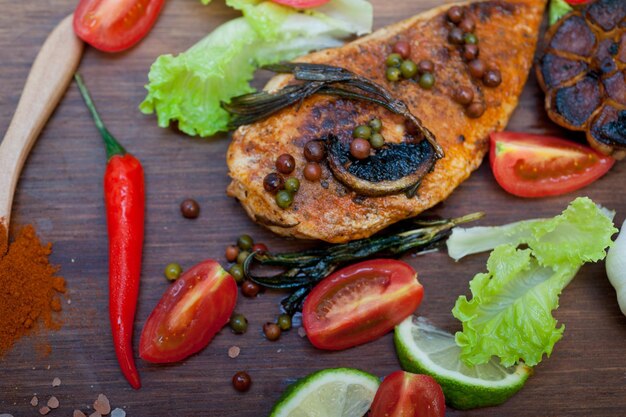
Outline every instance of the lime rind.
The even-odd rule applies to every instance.
[[[361,370],[350,368],[331,368],[315,372],[299,380],[288,388],[274,406],[269,417],[361,417],[367,413],[380,383],[377,377]]]
[[[468,409],[496,405],[505,401],[522,388],[532,369],[523,364],[519,364],[509,368],[502,367],[497,358],[493,358],[488,363],[472,367],[466,366],[460,359],[461,350],[456,344],[453,335],[435,327],[422,318],[412,316],[403,321],[400,325],[396,326],[394,339],[399,359],[403,369],[410,372],[427,374],[433,377],[441,386],[447,402],[451,407],[459,409]]]

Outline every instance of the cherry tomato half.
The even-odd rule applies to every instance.
[[[97,49],[107,52],[117,52],[130,48],[138,42],[147,34],[154,24],[164,4],[164,0],[81,0],[74,14],[74,32],[83,40]]]
[[[540,197],[564,194],[583,187],[603,176],[614,164],[614,159],[604,155],[588,147],[559,138],[522,133],[504,132],[499,132],[491,134],[490,164],[495,178],[500,186],[513,195],[524,197]]]
[[[327,3],[331,0],[272,0],[273,2],[284,5],[300,9],[317,7]]]
[[[396,371],[385,378],[377,391],[371,407],[369,417],[445,417],[445,401],[442,389],[438,383],[430,376],[414,374],[402,371]]]
[[[342,269],[332,274],[320,282],[306,298],[303,309],[303,325],[310,342],[317,348],[331,350],[339,350],[362,344],[377,339],[391,330],[399,323],[415,311],[420,304],[423,297],[423,288],[417,279],[417,274],[410,265],[400,261],[388,259],[381,259],[361,262]]]
[[[206,346],[220,329],[228,322],[236,304],[237,288],[235,281],[216,261],[208,260],[198,264],[186,272],[170,286],[148,318],[141,335],[139,351],[142,359],[156,363],[163,363],[179,361],[197,352]]]

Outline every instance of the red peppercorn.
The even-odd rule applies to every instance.
[[[485,104],[481,102],[473,102],[467,107],[466,112],[469,118],[477,118],[481,117],[484,113],[486,109]]]
[[[483,61],[479,59],[474,59],[468,63],[469,71],[471,76],[477,79],[481,79],[485,73],[486,69],[485,65]]]
[[[318,140],[308,141],[304,148],[304,155],[307,161],[312,162],[319,162],[323,160],[325,155],[325,146],[323,142]]]
[[[351,143],[350,148],[350,152],[353,157],[360,160],[369,157],[370,152],[371,148],[371,144],[367,140],[360,138],[355,138]]]
[[[410,55],[411,48],[409,43],[406,41],[402,40],[397,42],[393,45],[392,51],[395,53],[399,54],[403,59],[407,59]]]
[[[447,15],[448,19],[453,23],[458,24],[463,19],[464,13],[463,9],[461,7],[457,6],[453,6],[448,10]]]
[[[479,49],[477,45],[473,44],[467,44],[463,46],[462,55],[465,61],[471,61],[477,58],[479,54]]]
[[[231,245],[227,247],[225,252],[225,256],[228,262],[235,262],[240,252],[240,249],[235,245]]]
[[[295,168],[296,163],[292,155],[288,154],[281,154],[277,159],[275,164],[278,171],[283,174],[289,174],[293,172]]]
[[[500,85],[502,81],[501,74],[499,70],[495,69],[490,69],[484,74],[483,79],[483,83],[488,87],[494,88]]]
[[[263,186],[265,190],[271,193],[276,193],[284,187],[284,178],[279,174],[273,172],[267,175],[266,175],[263,181]]]
[[[455,27],[451,29],[450,30],[448,36],[448,40],[451,44],[456,45],[462,45],[464,42],[464,33],[460,28],[456,27]]]
[[[261,253],[268,252],[269,250],[267,246],[265,244],[261,243],[256,243],[251,247],[252,252],[257,252]]]
[[[473,33],[475,29],[476,26],[474,20],[470,17],[465,17],[458,25],[459,29],[466,33]]]
[[[233,376],[232,381],[233,386],[236,390],[240,392],[244,392],[248,391],[251,385],[251,380],[250,376],[246,372],[240,371]]]
[[[252,297],[256,297],[256,296],[260,291],[260,286],[257,284],[249,280],[245,280],[242,284],[241,286],[241,290],[244,296],[252,298]]]
[[[428,60],[422,60],[418,62],[418,69],[419,73],[423,74],[426,73],[433,73],[435,68],[434,69],[434,64],[432,61]]]
[[[193,199],[186,199],[181,203],[180,208],[183,217],[190,219],[196,219],[199,215],[200,207],[198,203]]]
[[[281,330],[279,326],[275,323],[268,322],[263,325],[263,331],[266,338],[271,341],[275,341],[279,339],[281,334]]]
[[[306,165],[303,172],[304,176],[307,180],[312,182],[319,181],[321,177],[322,173],[322,170],[319,164],[315,162],[310,162],[306,164]]]
[[[468,105],[473,102],[474,97],[474,93],[472,89],[468,87],[459,87],[456,91],[454,97],[455,101],[462,105]]]

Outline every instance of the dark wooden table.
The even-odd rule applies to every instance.
[[[253,300],[240,297],[236,310],[245,314],[250,322],[249,332],[239,337],[225,328],[204,351],[179,364],[157,366],[138,360],[144,388],[134,392],[120,374],[111,341],[107,310],[107,244],[102,193],[102,175],[105,163],[104,147],[73,84],[36,144],[22,174],[13,209],[13,233],[20,224],[34,223],[43,239],[54,242],[53,262],[60,265],[69,287],[62,330],[23,339],[0,362],[0,410],[20,417],[40,415],[29,403],[35,392],[42,402],[56,394],[62,406],[50,416],[69,416],[76,407],[86,412],[99,393],[105,393],[114,407],[124,407],[129,416],[265,416],[286,385],[317,369],[340,366],[357,367],[383,377],[399,368],[391,335],[364,346],[336,353],[319,352],[293,330],[274,343],[262,337],[261,324],[276,317],[281,293],[267,292]],[[228,179],[224,155],[229,142],[227,134],[204,140],[189,138],[172,130],[158,128],[154,117],[144,116],[136,109],[144,96],[149,66],[158,55],[183,51],[222,22],[238,15],[218,0],[206,8],[195,0],[169,0],[151,35],[137,47],[119,55],[107,55],[90,48],[86,51],[80,69],[110,130],[143,162],[147,181],[147,226],[141,292],[135,327],[136,335],[168,284],[162,275],[165,264],[175,261],[187,268],[205,258],[223,259],[224,247],[244,232],[278,250],[299,248],[303,243],[274,236],[248,219],[238,203],[224,194]],[[465,412],[447,410],[450,416],[614,416],[626,414],[626,319],[621,315],[602,263],[585,266],[564,292],[556,316],[567,327],[552,356],[537,366],[523,390],[502,406]],[[433,211],[451,217],[482,209],[488,215],[480,224],[499,224],[525,218],[558,214],[576,195],[586,195],[617,212],[616,220],[620,225],[626,212],[626,199],[623,194],[626,166],[619,162],[606,177],[587,188],[567,196],[537,200],[522,200],[509,196],[497,186],[486,163],[445,202]],[[0,0],[0,109],[0,132],[8,126],[32,61],[44,39],[57,22],[72,11],[76,0],[18,2]],[[458,295],[468,293],[468,281],[485,267],[486,255],[473,256],[456,264],[443,252],[420,257],[408,256],[403,258],[415,267],[427,292],[419,312],[451,332],[459,328],[450,311]],[[508,128],[512,130],[570,135],[549,122],[543,110],[543,96],[532,76]],[[376,28],[437,5],[438,0],[374,0]],[[203,208],[199,218],[192,221],[181,218],[177,205],[186,197],[196,198]],[[229,380],[239,369],[248,371],[254,382],[248,394],[235,393]],[[235,359],[228,358],[228,347],[239,346],[242,354]],[[61,377],[61,387],[51,387],[52,378]],[[48,355],[41,352],[47,342],[53,347]]]

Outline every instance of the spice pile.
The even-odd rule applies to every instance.
[[[18,339],[42,326],[48,329],[59,329],[61,324],[52,313],[61,311],[61,301],[59,295],[66,291],[64,278],[56,276],[59,267],[51,266],[48,259],[52,247],[50,243],[42,244],[36,235],[35,229],[29,225],[21,229],[13,242],[9,242],[5,226],[0,221],[0,356],[6,353]]]

